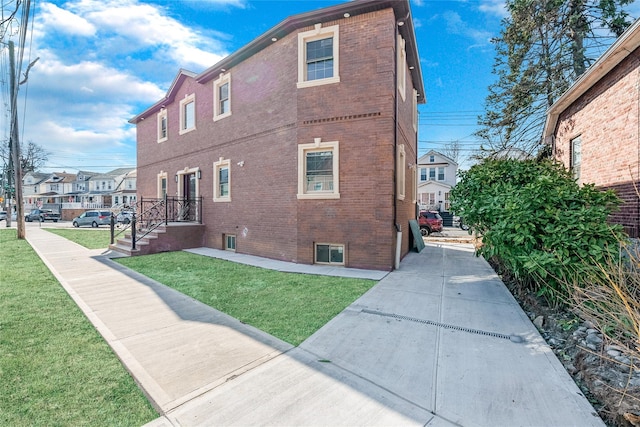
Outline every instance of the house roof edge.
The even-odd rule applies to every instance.
[[[542,136],[544,141],[554,135],[559,115],[564,111],[580,97],[604,77],[633,52],[636,48],[640,47],[640,19],[637,19],[600,57],[597,61],[588,68],[548,109]]]

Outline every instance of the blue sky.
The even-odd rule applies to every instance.
[[[291,15],[337,4],[343,1],[199,0],[71,0],[47,2],[34,0],[32,22],[24,55],[25,65],[37,57],[41,58],[29,73],[28,84],[20,86],[20,135],[22,143],[32,141],[52,153],[44,170],[74,172],[80,169],[100,172],[120,167],[135,166],[135,128],[126,121],[163,97],[180,68],[200,72],[246,44]],[[431,149],[440,149],[452,140],[459,140],[467,155],[475,146],[476,117],[481,114],[488,87],[494,80],[491,70],[495,55],[489,38],[498,35],[504,11],[501,1],[491,0],[465,1],[442,1],[410,0],[412,9],[428,104],[420,105],[419,155]],[[0,119],[4,139],[8,136],[7,115],[6,111]],[[6,29],[11,33],[17,33],[16,24]],[[3,93],[5,104],[7,89],[5,85]]]

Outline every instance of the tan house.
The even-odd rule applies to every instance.
[[[571,170],[578,184],[592,183],[600,188],[614,190],[623,201],[620,211],[612,214],[609,220],[622,226],[631,237],[639,237],[640,223],[640,200],[637,190],[640,178],[640,63],[637,59],[640,54],[640,20],[638,20],[552,105],[548,112],[544,132],[545,143],[551,144],[554,157]]]

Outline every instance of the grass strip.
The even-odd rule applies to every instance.
[[[0,272],[0,425],[21,426],[83,425],[88,426],[140,426],[156,418],[156,413],[115,355],[25,240],[15,239],[15,230],[0,230],[0,258],[3,266]]]
[[[289,343],[297,346],[373,286],[377,281],[280,272],[244,265],[186,252],[172,252],[114,260],[157,281]]]
[[[110,243],[110,229],[75,229],[53,228],[46,228],[46,231],[53,233],[83,246],[89,249],[96,249],[107,248]]]

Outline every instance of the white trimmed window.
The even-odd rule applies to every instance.
[[[168,138],[168,130],[167,126],[168,124],[167,113],[167,109],[162,109],[157,115],[157,121],[158,129],[157,142],[160,143],[166,141]]]
[[[160,172],[157,176],[157,197],[160,198],[164,198],[167,193],[167,182],[168,184],[167,176],[168,178],[167,172]]]
[[[187,96],[182,100],[180,102],[180,134],[186,133],[195,129],[195,93]]]
[[[404,145],[403,143],[398,146],[396,172],[397,196],[400,201],[405,199],[406,184],[405,186],[406,172],[406,155]]]
[[[398,90],[400,94],[403,101],[406,99],[406,68],[407,62],[406,58],[405,41],[399,34],[397,46],[398,50],[397,55],[397,82]]]
[[[315,243],[315,263],[322,264],[344,265],[344,245],[338,244],[333,244]]]
[[[322,28],[320,24],[316,24],[314,30],[298,33],[298,78],[297,87],[301,88],[339,82],[339,26],[337,25]]]
[[[427,181],[427,168],[420,168],[420,181]]]
[[[231,77],[229,73],[222,75],[214,82],[214,113],[213,120],[216,121],[231,115]]]
[[[570,168],[572,172],[574,179],[579,180],[581,175],[581,137],[577,137],[572,139],[570,143],[571,145],[571,149]]]
[[[339,187],[339,141],[325,142],[321,142],[321,138],[315,138],[315,142],[310,144],[298,144],[298,199],[336,199],[340,198]]]
[[[214,202],[231,202],[230,187],[230,159],[225,160],[221,157],[218,162],[215,162],[213,167],[214,179]]]

